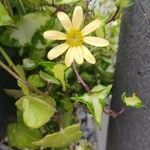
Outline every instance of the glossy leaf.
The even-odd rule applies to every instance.
[[[25,123],[28,127],[35,128],[39,128],[49,121],[53,115],[54,115],[55,111],[54,107],[52,106],[48,103],[44,101],[37,97],[33,96],[25,96],[21,98],[16,102],[16,106],[19,107],[17,108],[23,112],[23,119]]]
[[[79,124],[76,124],[72,125],[58,132],[51,134],[47,135],[42,139],[38,141],[32,143],[35,144],[37,146],[41,146],[45,148],[47,147],[56,148],[61,148],[69,146],[70,144],[80,139],[83,133],[82,133],[80,129],[80,125]]]

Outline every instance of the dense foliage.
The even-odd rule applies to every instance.
[[[84,149],[89,149],[89,145],[85,138],[84,133],[80,127],[80,116],[77,115],[77,110],[82,104],[84,111],[85,111],[92,115],[96,123],[100,128],[102,123],[101,118],[103,111],[112,117],[116,117],[123,112],[126,106],[136,107],[138,108],[142,106],[140,99],[134,94],[131,97],[122,96],[123,102],[123,109],[119,112],[115,112],[109,108],[109,99],[113,81],[116,54],[118,45],[118,38],[120,27],[120,22],[122,11],[125,7],[130,6],[132,2],[125,0],[113,0],[115,1],[104,0],[92,2],[89,0],[0,0],[0,53],[6,61],[4,62],[0,60],[0,66],[11,74],[15,78],[17,79],[18,89],[5,89],[5,91],[9,96],[13,96],[16,100],[15,104],[17,108],[16,121],[8,125],[8,142],[10,147],[15,147],[19,149],[30,148],[28,149],[51,148],[61,148],[59,149],[68,148],[74,142]],[[48,61],[47,54],[57,45],[62,43],[59,41],[48,40],[42,36],[45,31],[54,30],[65,32],[57,17],[58,12],[63,11],[71,17],[76,6],[82,7],[84,14],[84,26],[97,18],[100,22],[100,26],[91,35],[102,39],[106,39],[109,43],[102,46],[97,47],[86,45],[86,46],[94,56],[84,61],[80,58],[84,56],[79,56],[78,59],[69,65],[64,60],[66,59],[64,54],[54,59]],[[9,49],[14,52],[17,52],[17,59],[14,63],[5,51]],[[79,141],[81,138],[85,140],[84,144]],[[78,17],[76,22],[80,21]]]

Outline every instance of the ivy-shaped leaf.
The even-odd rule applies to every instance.
[[[0,26],[7,25],[14,25],[14,23],[12,19],[9,15],[6,9],[2,3],[0,1]]]
[[[63,91],[66,91],[66,87],[65,78],[65,72],[66,66],[63,64],[57,64],[53,67],[52,72],[53,72],[55,77],[60,81],[63,87]]]
[[[34,75],[30,75],[28,79],[28,82],[34,87],[41,88],[39,87],[44,87],[46,84],[44,80],[37,74],[32,74]]]
[[[80,126],[79,124],[76,124],[72,125],[58,132],[51,134],[46,135],[43,139],[42,139],[38,141],[32,143],[37,146],[41,146],[45,148],[47,147],[54,148],[61,148],[69,146],[70,144],[80,139],[83,134],[81,130],[80,131]]]
[[[8,140],[9,146],[14,147],[16,147],[20,149],[29,148],[34,149],[32,148],[36,148],[38,147],[31,143],[35,141],[36,141],[42,138],[42,136],[39,130],[37,129],[31,129],[26,126],[25,126],[23,122],[19,122],[17,123],[13,123],[9,124],[7,130]]]
[[[124,94],[123,92],[122,97],[123,102],[127,105],[126,106],[138,108],[144,107],[143,106],[141,99],[139,97],[138,98],[134,92],[131,97],[127,97],[125,92]]]
[[[42,27],[41,26],[45,25],[48,20],[50,19],[48,14],[47,14],[40,12],[36,12],[34,13],[30,13],[24,16],[20,21],[16,23],[17,29],[13,29],[13,30],[10,36],[10,39],[14,39],[19,42],[15,44],[17,45],[20,46],[25,46],[27,44],[31,44],[31,41],[33,36],[37,31],[38,30]]]
[[[103,108],[104,106],[105,108],[106,100],[106,99],[108,95],[109,94],[112,87],[112,85],[106,86],[107,87],[99,85],[97,86],[92,89],[92,93],[88,94],[90,93],[84,94],[83,96],[75,97],[74,97],[71,99],[79,101],[87,105],[88,108],[90,112],[91,113],[98,124],[100,127],[101,125],[101,119]]]
[[[44,101],[37,97],[33,96],[25,96],[21,98],[16,102],[16,104],[17,108],[23,112],[23,119],[25,123],[28,127],[35,128],[39,128],[49,121],[53,115],[54,115],[55,111],[54,107],[52,106],[48,103]]]

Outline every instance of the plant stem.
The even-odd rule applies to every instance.
[[[0,48],[0,52],[7,62],[12,69],[23,79],[25,79],[24,75],[23,75],[15,65],[8,55],[7,54],[2,48],[1,46]]]
[[[18,0],[22,8],[24,14],[28,13],[26,11],[26,9],[23,2],[21,1],[23,0]]]
[[[88,93],[91,93],[91,89],[89,87],[82,78],[79,74],[76,66],[75,62],[73,62],[73,68],[75,73],[77,77],[77,80],[81,83]]]
[[[118,6],[116,11],[113,16],[112,16],[106,21],[106,25],[107,24],[115,20],[120,10],[120,7]]]
[[[33,87],[28,83],[29,82],[21,78],[7,66],[1,61],[0,62],[0,66],[10,74],[16,79],[23,83],[25,85],[32,91],[40,95],[46,95],[44,93]]]
[[[116,118],[120,115],[125,111],[126,107],[122,108],[119,112],[116,112],[111,109],[107,106],[104,108],[104,113],[105,113],[114,118]]]
[[[7,66],[1,61],[0,62],[0,66],[13,76],[14,78],[20,81],[25,84],[27,83],[23,80],[14,72]]]

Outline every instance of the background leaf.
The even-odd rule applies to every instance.
[[[7,25],[12,25],[10,26],[14,25],[14,23],[12,19],[9,15],[6,9],[2,3],[0,1],[0,26]]]
[[[52,72],[53,72],[55,77],[60,81],[63,87],[63,91],[66,91],[66,87],[65,78],[64,79],[65,75],[65,71],[66,67],[64,64],[57,64],[53,67]]]
[[[31,96],[25,96],[23,97],[16,102],[16,106],[19,107],[17,108],[23,112],[23,119],[25,123],[28,127],[35,128],[39,128],[49,121],[54,114],[55,110],[54,107],[52,107],[49,103],[45,102],[39,98],[34,96],[35,97]]]
[[[72,143],[80,139],[82,135],[82,132],[80,130],[80,126],[79,124],[75,124],[73,125],[68,127],[58,132],[51,134],[47,135],[42,139],[38,141],[34,142],[33,143],[37,146],[41,146],[47,148],[45,147],[58,148],[62,148],[68,146]]]
[[[34,130],[29,128],[26,126],[25,126],[23,122],[18,122],[20,123],[13,123],[9,124],[8,129],[7,127],[8,140],[9,146],[14,147],[21,148],[19,149],[28,148],[32,148],[32,149],[36,147],[34,144],[31,143],[34,141],[36,141],[42,138],[42,136],[39,130],[38,129],[34,129]]]
[[[28,81],[30,85],[31,83],[31,86],[39,88],[43,87],[47,84],[46,83],[38,74],[33,74],[29,76]]]

